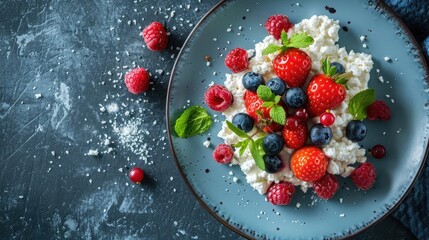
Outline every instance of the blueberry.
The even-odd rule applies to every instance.
[[[342,74],[345,73],[345,69],[343,65],[337,62],[332,62],[331,65],[333,68],[335,65],[336,69],[336,73],[338,74]]]
[[[353,120],[349,122],[346,128],[346,135],[348,139],[354,142],[358,142],[363,140],[366,137],[367,131],[366,125],[362,122],[364,121],[355,120]]]
[[[273,133],[265,136],[262,143],[262,146],[264,150],[267,155],[275,155],[281,152],[282,148],[283,150],[284,142],[283,137],[277,134]]]
[[[332,131],[330,127],[326,127],[321,124],[322,123],[318,123],[314,125],[313,125],[310,130],[310,139],[313,144],[318,147],[323,147],[327,145],[331,141],[332,137]]]
[[[295,87],[293,88],[289,88],[286,92],[285,97],[284,95],[284,100],[288,107],[295,109],[303,107],[306,103],[307,101],[307,97],[305,93],[301,88]]]
[[[286,89],[286,85],[284,81],[277,77],[270,79],[266,84],[268,88],[272,89],[271,90],[274,94],[282,96],[285,93]]]
[[[238,128],[245,132],[250,132],[253,128],[254,124],[254,120],[248,114],[244,113],[239,113],[235,115],[232,120],[232,124],[236,126]]]
[[[248,72],[243,76],[242,81],[243,86],[248,90],[254,92],[256,92],[258,87],[263,84],[264,84],[264,80],[262,76],[262,75],[259,74],[254,72]]]
[[[275,155],[264,155],[263,158],[265,166],[265,171],[268,173],[275,173],[279,171],[282,168],[283,164],[283,163],[279,156]]]

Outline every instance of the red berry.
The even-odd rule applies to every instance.
[[[224,144],[219,144],[215,149],[213,152],[212,156],[215,161],[222,164],[227,164],[231,162],[234,156],[234,151],[230,145]]]
[[[295,192],[295,188],[293,184],[288,182],[281,182],[279,183],[273,183],[269,188],[267,191],[267,200],[273,204],[276,205],[285,205],[289,204]]]
[[[268,32],[271,35],[276,39],[280,39],[282,30],[286,31],[287,33],[289,29],[293,27],[293,25],[289,20],[287,16],[283,15],[274,15],[269,17],[265,23],[265,28]]]
[[[342,103],[346,96],[346,90],[345,86],[337,83],[331,77],[324,74],[319,74],[314,76],[307,87],[308,105],[309,114],[312,116],[318,116],[330,109],[334,109]]]
[[[374,167],[371,163],[367,162],[366,162],[364,163],[363,163],[352,172],[351,177],[353,182],[359,189],[363,190],[367,190],[372,187],[375,182],[376,178],[376,172]]]
[[[125,76],[125,84],[128,89],[128,91],[134,94],[139,94],[148,90],[150,83],[150,77],[147,71],[143,68],[135,68],[128,72]]]
[[[167,34],[162,24],[158,22],[154,22],[149,25],[143,30],[142,34],[144,41],[149,49],[155,51],[159,51],[164,49],[167,47],[168,39]]]
[[[259,124],[260,123],[262,118],[267,119],[271,119],[270,114],[271,109],[264,107],[262,107],[263,101],[258,97],[257,93],[252,92],[248,90],[246,90],[243,97],[244,100],[247,113],[252,117],[257,124]],[[280,131],[283,127],[283,126],[274,122],[272,122],[272,123],[265,127],[263,129],[264,132],[271,133],[278,131]],[[258,112],[261,112],[263,116],[259,116]],[[285,106],[281,105],[279,105],[283,107]]]
[[[386,150],[384,146],[379,144],[378,144],[374,146],[373,146],[371,150],[370,151],[371,155],[375,158],[379,159],[383,158],[386,154]]]
[[[293,131],[298,129],[300,123],[300,119],[297,117],[291,116],[293,117],[288,117],[286,120],[286,122],[285,127],[289,130]]]
[[[221,85],[214,85],[207,89],[207,90],[204,95],[204,99],[206,103],[212,110],[219,111],[225,111],[232,104],[233,100],[233,96],[231,92],[225,87]]]
[[[304,108],[299,108],[301,109],[297,109],[294,115],[302,121],[306,121],[308,118],[308,114],[306,109]]]
[[[232,50],[226,55],[225,60],[225,64],[233,73],[237,73],[242,71],[248,68],[249,65],[248,54],[246,50],[241,48],[237,48]]]
[[[330,112],[325,112],[320,115],[320,122],[323,126],[328,127],[332,125],[335,121],[335,116]]]
[[[320,179],[315,182],[314,183],[313,188],[314,186],[314,191],[316,195],[323,199],[327,200],[333,197],[339,188],[339,185],[336,176],[328,173]]]
[[[286,127],[283,129],[282,134],[285,144],[286,147],[293,149],[298,149],[304,146],[307,140],[308,136],[308,129],[307,124],[306,122],[298,121],[298,125],[295,130],[291,130]]]
[[[134,168],[133,167],[129,173],[129,179],[133,182],[137,184],[139,184],[143,181],[144,177],[144,172],[141,168],[137,167]]]
[[[312,63],[310,57],[303,51],[295,48],[291,48],[277,55],[273,61],[273,69],[276,75],[284,81],[290,87],[302,87],[306,80],[308,76],[311,69]]]
[[[313,182],[318,180],[325,175],[328,163],[328,157],[325,156],[324,152],[320,149],[314,146],[307,146],[302,148],[301,148],[294,152],[291,159],[290,163],[291,169],[295,176],[297,178],[303,181],[309,182]]]
[[[380,100],[378,100],[376,101],[368,107],[367,112],[367,118],[370,120],[386,120],[390,119],[391,115],[391,113],[390,109],[387,104]]]

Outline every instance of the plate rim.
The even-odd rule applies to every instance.
[[[192,194],[208,213],[226,227],[239,235],[247,239],[252,239],[254,238],[241,231],[230,224],[215,213],[196,192],[180,165],[173,145],[171,128],[170,124],[169,105],[172,87],[179,60],[184,53],[186,47],[204,22],[210,16],[227,2],[237,1],[239,0],[221,0],[208,11],[207,11],[190,32],[177,56],[172,68],[167,89],[166,104],[165,111],[167,132],[169,141],[169,147],[178,170],[182,178]],[[399,15],[395,13],[391,7],[381,0],[375,0],[375,9],[380,8],[386,12],[397,22],[397,26],[403,31],[405,32],[410,41],[411,46],[417,50],[418,57],[426,76],[424,78],[429,85],[429,69],[428,64],[421,48],[411,31]],[[428,141],[422,161],[413,180],[407,189],[401,197],[392,207],[376,220],[367,224],[351,234],[340,236],[341,239],[346,238],[350,238],[364,231],[371,226],[378,223],[388,217],[404,200],[409,194],[423,170],[429,156],[429,141]],[[373,1],[368,0],[368,3]]]

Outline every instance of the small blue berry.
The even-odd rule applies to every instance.
[[[303,89],[296,87],[292,88],[289,88],[286,92],[285,97],[284,95],[284,100],[288,107],[295,109],[303,107],[306,103],[307,101],[307,97]]]
[[[275,155],[264,155],[263,158],[265,165],[265,171],[268,173],[275,173],[279,171],[283,167],[283,163],[279,156]]]
[[[284,141],[283,137],[277,134],[273,133],[265,136],[262,143],[262,146],[264,150],[267,155],[275,155],[280,153],[284,146]]]
[[[333,68],[335,65],[336,69],[336,73],[338,74],[342,74],[345,73],[345,69],[343,65],[337,62],[332,62],[331,65]]]
[[[232,120],[232,124],[236,126],[238,128],[245,132],[249,132],[253,129],[254,125],[254,120],[248,114],[244,113],[239,113],[235,115]]]
[[[273,77],[275,78],[271,78],[266,84],[268,88],[270,88],[272,92],[276,95],[282,96],[286,91],[286,85],[284,81],[277,77]]]
[[[364,121],[355,120],[353,120],[349,122],[346,128],[346,135],[348,139],[354,142],[358,142],[363,140],[366,137],[367,131],[366,125],[362,122]]]
[[[242,81],[243,86],[248,90],[254,92],[256,92],[259,86],[264,84],[264,80],[262,76],[262,75],[259,74],[254,72],[248,72],[243,76]]]
[[[314,125],[313,125],[310,130],[310,139],[313,144],[318,147],[323,147],[327,145],[331,141],[332,137],[332,131],[330,127],[326,127],[321,124],[322,123],[318,123]]]

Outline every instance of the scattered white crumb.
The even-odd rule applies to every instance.
[[[237,183],[238,179],[238,178],[234,176],[233,178],[233,182]]]
[[[231,28],[227,28],[226,30],[227,32],[231,32],[233,30]]]
[[[361,35],[360,37],[360,41],[363,42],[366,40],[366,36]]]
[[[228,174],[231,176],[233,176],[235,174],[231,171],[230,170]]]
[[[40,93],[38,93],[34,95],[36,99],[39,99],[43,97],[44,96]]]
[[[379,76],[378,78],[381,83],[384,83],[384,79],[383,76]]]
[[[208,148],[210,145],[211,144],[209,140],[207,140],[203,142],[203,145]]]
[[[362,46],[363,48],[367,48],[367,44],[363,44]]]
[[[51,155],[54,156],[56,155],[56,152],[55,151],[51,151]]]
[[[23,199],[24,197],[25,196],[21,195],[17,197],[20,199]]]
[[[343,213],[339,214],[339,217],[345,217],[345,215],[346,214]]]
[[[209,87],[214,86],[215,83],[212,81],[209,85]]]
[[[216,43],[217,39],[218,38],[213,38],[213,42],[214,40]]]
[[[339,199],[340,203],[343,203],[343,198],[341,198]]]
[[[386,56],[385,58],[384,56],[384,61],[389,62],[392,60],[390,58]]]
[[[87,154],[89,156],[98,156],[99,154],[99,153],[98,149],[92,150],[94,149],[90,149]]]
[[[110,113],[114,113],[118,111],[119,109],[119,107],[117,103],[112,103],[108,105],[107,104],[106,108],[109,114]]]
[[[207,61],[206,64],[208,68],[211,64],[210,61]]]
[[[119,168],[118,171],[122,173],[123,172],[123,168]]]
[[[110,145],[110,143],[111,143],[109,139],[105,139],[104,142],[105,147],[106,146]]]
[[[297,204],[296,202],[296,207],[299,208],[300,208],[301,204],[298,202]]]

